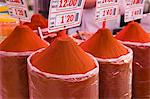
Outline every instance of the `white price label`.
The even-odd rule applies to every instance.
[[[117,19],[119,14],[119,2],[121,1],[117,0],[97,0],[96,3],[96,9],[95,18],[96,22],[100,22],[105,21]]]
[[[96,22],[100,22],[106,20],[112,20],[117,18],[119,14],[119,6],[117,5],[115,6],[107,7],[103,7],[99,9],[97,9],[96,14],[95,18],[96,16]]]
[[[73,12],[66,13],[66,12],[58,14],[53,14],[51,17],[49,24],[50,25],[49,29],[51,32],[61,30],[65,28],[70,28],[76,26],[77,26],[81,23],[80,22],[79,16],[81,16],[81,12],[79,11],[75,11],[77,12],[71,11]]]
[[[145,0],[126,0],[125,14],[125,16],[124,21],[127,22],[139,19],[143,17],[143,13],[144,5]]]
[[[83,7],[83,4],[84,0],[51,0],[51,6],[50,4],[51,12],[59,12],[65,10],[63,11],[74,9],[79,9]]]
[[[126,0],[126,7],[130,7],[139,6],[144,4],[145,0]]]
[[[66,25],[67,24],[71,23],[78,22],[79,13],[71,12],[73,13],[69,13],[58,15],[56,17],[56,26]]]
[[[9,5],[18,6],[26,6],[26,2],[23,0],[7,0],[7,4]]]
[[[133,9],[129,9],[125,11],[125,22],[128,22],[134,20],[139,19],[143,17],[143,7],[136,7]]]
[[[10,15],[11,16],[15,18],[17,18],[22,21],[28,21],[29,23],[30,19],[28,11],[27,5],[25,1],[26,0],[7,0],[7,2],[9,9],[8,11]]]
[[[50,6],[49,17],[49,32],[52,32],[65,29],[73,27],[79,26],[81,22],[82,13],[85,0],[51,0]]]
[[[9,7],[9,14],[13,17],[18,18],[23,21],[28,21],[29,20],[28,15],[29,17],[28,12],[28,10],[26,8],[22,7]]]
[[[100,7],[110,5],[118,4],[119,2],[119,0],[97,0],[97,7]]]

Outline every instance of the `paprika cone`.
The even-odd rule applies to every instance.
[[[105,99],[103,98],[110,99],[116,99],[120,98],[122,99],[131,98],[131,72],[132,54],[132,50],[125,47],[115,39],[114,39],[112,34],[109,29],[106,29],[102,28],[104,29],[99,29],[92,37],[83,43],[80,44],[80,45],[86,52],[90,53],[96,57],[99,62],[100,66],[100,73],[99,77],[100,83],[100,98]]]
[[[41,48],[47,47],[47,44],[43,41],[34,33],[32,31],[28,26],[20,25],[21,26],[17,26],[13,32],[0,44],[0,97],[3,99],[11,99],[9,98],[18,99],[27,99],[29,98],[28,87],[28,79],[26,61],[27,58],[32,52],[37,50]]]
[[[132,95],[134,99],[141,99],[146,98],[146,99],[150,98],[150,35],[144,31],[142,27],[137,23],[135,22],[131,22],[133,23],[129,23],[123,30],[118,33],[115,37],[119,40],[124,44],[132,49],[134,53],[133,66],[133,76]]]
[[[28,26],[33,30],[38,30],[38,27],[43,28],[41,29],[49,27],[48,26],[48,20],[43,17],[42,15],[38,14],[34,14],[31,19],[31,22],[27,22],[23,24]]]
[[[98,77],[97,79],[98,73],[98,64],[94,58],[90,55],[87,54],[78,46],[76,44],[71,38],[68,37],[64,38],[56,38],[47,49],[42,49],[31,55],[28,59],[29,80],[30,84],[30,98],[33,99],[38,99],[42,98],[44,99],[48,98],[57,99],[55,98],[64,99],[73,99],[71,98],[80,99],[98,99]]]

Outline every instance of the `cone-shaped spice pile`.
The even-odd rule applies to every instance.
[[[144,29],[136,22],[132,22],[130,23],[121,31],[116,35],[116,38],[122,41],[137,42],[143,43],[150,42],[150,35],[144,31]]]
[[[2,51],[17,52],[33,51],[37,50],[38,49],[43,48],[47,46],[47,44],[43,41],[34,33],[32,31],[29,27],[24,25],[20,25],[19,27],[18,25],[8,38],[5,39],[0,45],[0,50]]]
[[[33,56],[32,61],[33,65],[37,67],[40,70],[48,73],[57,74],[67,75],[68,74],[82,74],[87,72],[95,68],[96,67],[93,61],[81,48],[76,45],[74,41],[70,38],[64,38],[66,39],[61,38],[57,38],[51,45],[51,46],[42,52]]]
[[[128,53],[127,49],[126,49],[115,39],[114,39],[112,34],[109,29],[99,29],[91,38],[84,43],[81,44],[81,46],[85,51],[90,53],[96,57],[105,59],[112,58],[117,58]]]
[[[150,35],[143,30],[141,26],[137,23],[135,22],[131,22],[120,32],[116,35],[116,38],[119,40],[123,41],[122,43],[131,48],[133,48],[132,49],[134,53],[133,70],[133,79],[132,94],[133,98],[143,99],[144,98],[149,99],[150,97]]]
[[[35,54],[34,55],[29,57],[28,61],[29,67],[29,83],[35,87],[30,86],[30,97],[36,99],[44,98],[42,99],[44,99],[48,97],[54,99],[59,99],[60,97],[64,99],[68,99],[72,98],[77,99],[92,99],[98,99],[98,68],[92,58],[88,55],[78,46],[76,44],[71,38],[67,37],[63,38],[59,37],[52,42],[50,46],[41,52],[40,51]],[[37,67],[38,71],[35,69],[32,67]],[[43,73],[48,73],[46,74]],[[34,88],[35,90],[32,89]]]
[[[28,83],[27,64],[27,56],[28,58],[31,53],[30,51],[35,51],[41,48],[47,47],[48,45],[43,41],[34,33],[32,31],[29,27],[24,25],[19,25],[21,26],[17,26],[13,32],[0,44],[0,91],[0,97],[7,99],[13,98],[14,99],[28,99],[29,97]]]
[[[124,60],[128,60],[128,59],[124,58],[119,59],[117,58],[122,57],[120,56],[126,55],[129,53],[127,49],[115,39],[113,37],[112,33],[107,29],[99,29],[92,37],[83,43],[81,43],[81,47],[87,52],[88,52],[95,56],[99,62],[100,66],[99,84],[100,94],[100,98],[105,99],[105,98],[108,99],[129,98],[131,97],[131,84],[130,86],[131,81],[129,80],[130,76],[130,67],[132,56],[129,59],[130,60],[126,62],[128,63],[124,63]],[[111,59],[118,59],[115,61]],[[123,63],[120,63],[121,62]]]
[[[34,14],[31,19],[31,23],[26,22],[25,24],[24,22],[24,25],[28,25],[32,30],[36,30],[39,28],[37,27],[43,28],[47,28],[48,26],[48,20],[43,17],[42,15],[38,14]]]

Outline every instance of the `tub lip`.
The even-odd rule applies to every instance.
[[[11,51],[13,52],[9,51],[6,51],[0,50],[0,55],[9,56],[28,56],[35,52],[36,51],[40,49],[42,48],[40,48],[34,51],[24,51],[16,52],[18,51],[15,52]],[[47,47],[51,45],[47,42],[48,41],[42,40],[46,45],[47,43]]]
[[[87,79],[92,77],[98,75],[99,71],[99,66],[98,61],[93,57],[95,56],[90,55],[92,54],[86,53],[94,60],[96,67],[94,69],[84,74],[78,74],[64,75],[60,75],[54,74],[43,72],[38,69],[33,65],[32,66],[31,60],[32,56],[36,54],[37,53],[41,52],[42,51],[46,49],[44,48],[42,49],[41,49],[33,53],[28,57],[27,62],[28,66],[27,64],[28,68],[29,75],[30,74],[37,74],[38,76],[42,76],[47,78],[50,79],[50,78],[53,79],[57,79],[69,82],[78,82],[82,81],[87,80]]]
[[[97,62],[106,63],[119,64],[129,63],[132,59],[133,61],[133,53],[132,49],[123,45],[128,51],[128,53],[117,58],[104,59],[102,58],[94,57],[99,61]]]
[[[21,52],[12,52],[4,51],[0,51],[0,55],[9,56],[27,56],[31,55],[34,51]]]
[[[123,44],[131,45],[138,46],[145,46],[150,47],[150,42],[143,43],[137,42],[133,42],[125,41],[117,40]]]

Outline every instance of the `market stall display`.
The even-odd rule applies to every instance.
[[[123,30],[118,33],[115,37],[116,38],[122,42],[124,44],[132,49],[134,53],[133,68],[133,85],[132,92],[133,98],[150,98],[150,35],[143,30],[141,26],[137,23],[136,22],[132,22],[128,24]]]
[[[131,87],[132,69],[132,59],[133,55],[132,54],[132,50],[126,47],[125,47],[115,39],[114,39],[112,34],[109,29],[103,28],[104,29],[99,29],[91,38],[84,42],[79,45],[87,52],[90,53],[96,57],[99,62],[100,66],[99,83],[100,94],[100,98],[112,99],[130,99],[131,97]]]
[[[56,99],[73,99],[71,98],[80,99],[78,98],[84,99],[82,98],[89,99],[98,99],[98,76],[99,66],[96,60],[89,54],[87,54],[78,46],[76,44],[72,39],[68,37],[63,38],[57,37],[51,44],[48,48],[40,50],[31,55],[28,59],[28,66],[29,78],[30,98],[33,99],[41,99],[41,98],[45,99],[49,97],[49,98]]]
[[[8,99],[12,98],[17,99],[27,99],[29,98],[28,89],[28,79],[26,61],[27,57],[33,52],[41,48],[44,48],[48,46],[47,43],[46,43],[43,41],[34,33],[32,31],[28,26],[22,25],[18,25],[14,30],[0,45],[0,98],[3,99]]]

